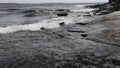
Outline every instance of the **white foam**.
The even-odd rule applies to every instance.
[[[96,9],[84,8],[82,9],[76,9],[72,11],[75,12],[90,12]]]
[[[65,24],[73,23],[74,21],[74,17],[58,17],[60,18],[55,18],[41,21],[31,24],[21,25],[16,25],[4,27],[0,27],[0,33],[5,33],[3,34],[11,33],[23,30],[25,31],[26,30],[36,31],[41,30],[39,29],[43,27],[49,29],[59,27],[59,23],[64,22],[65,22]]]
[[[84,7],[86,5],[75,5],[75,7]]]

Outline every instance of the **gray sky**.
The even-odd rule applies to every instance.
[[[72,3],[75,2],[73,3],[84,2],[107,2],[109,0],[0,0],[0,3],[44,3],[55,2],[59,2],[68,3]]]

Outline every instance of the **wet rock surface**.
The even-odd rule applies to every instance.
[[[58,13],[57,16],[68,16],[68,13],[64,12],[65,13],[61,12],[63,13]]]
[[[53,12],[56,14],[58,15],[56,16],[68,16],[68,14],[72,11],[69,9],[58,9]]]

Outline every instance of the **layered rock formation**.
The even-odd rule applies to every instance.
[[[98,8],[100,9],[95,11],[96,13],[100,13],[107,14],[115,11],[119,11],[120,9],[120,0],[109,0],[109,2],[104,4],[100,4],[89,6],[86,7],[97,8]]]
[[[107,8],[109,8],[109,9],[117,11],[120,10],[120,0],[109,0],[109,2]]]

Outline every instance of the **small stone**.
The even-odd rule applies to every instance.
[[[82,37],[87,37],[89,35],[87,34],[81,34]]]
[[[46,28],[42,27],[39,29],[43,30]]]
[[[86,25],[88,23],[75,23],[81,25]]]
[[[62,22],[58,24],[61,26],[65,25],[65,22]]]
[[[68,16],[68,13],[58,13],[57,16]]]
[[[85,33],[85,31],[79,30],[68,30],[68,32],[76,32],[81,33]]]
[[[37,15],[30,13],[32,14],[26,14],[25,17],[35,17]]]

